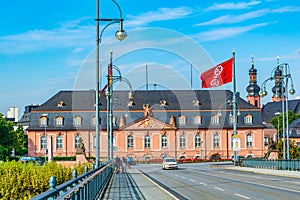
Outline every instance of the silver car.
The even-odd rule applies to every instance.
[[[164,158],[162,165],[162,168],[163,170],[168,169],[178,169],[178,164],[175,158]]]

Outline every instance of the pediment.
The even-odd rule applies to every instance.
[[[123,127],[120,127],[121,130],[140,130],[153,129],[162,130],[160,129],[169,130],[167,129],[172,130],[176,129],[176,127],[161,121],[151,117],[146,116],[146,117],[143,118],[139,120],[133,122]]]

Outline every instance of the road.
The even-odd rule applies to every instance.
[[[176,194],[179,199],[203,199],[207,200],[212,199],[222,199],[226,200],[239,199],[272,200],[283,199],[296,200],[300,199],[300,178],[283,177],[268,175],[256,174],[249,172],[243,172],[225,169],[223,164],[231,164],[229,163],[221,163],[217,166],[216,163],[193,163],[191,164],[180,164],[178,170],[162,170],[162,169],[160,164],[141,164],[136,166],[137,169],[156,181],[167,189]]]

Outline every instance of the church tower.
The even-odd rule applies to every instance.
[[[252,56],[252,66],[249,71],[249,84],[247,88],[246,89],[248,94],[247,97],[247,101],[251,104],[259,108],[261,107],[260,102],[260,96],[259,94],[260,88],[257,84],[257,71],[254,66],[254,60]]]

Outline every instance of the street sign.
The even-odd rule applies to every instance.
[[[240,138],[233,138],[233,150],[235,151],[239,151],[241,146],[240,142]]]

